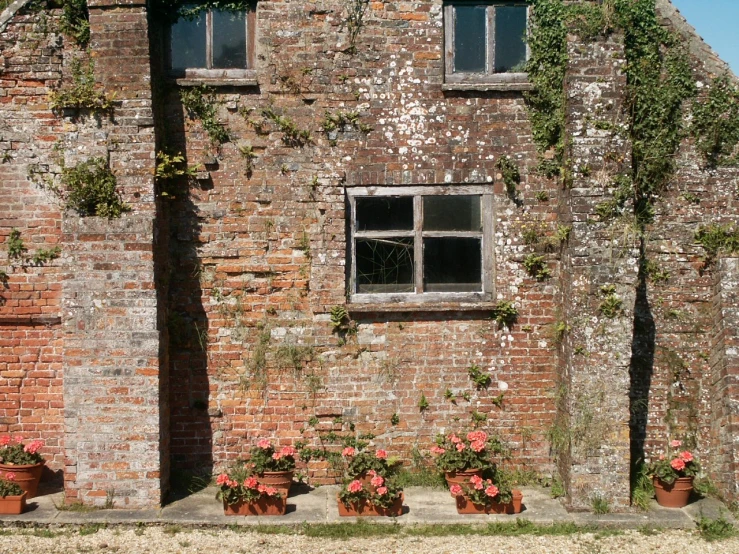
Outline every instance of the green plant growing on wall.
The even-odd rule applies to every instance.
[[[391,425],[396,426],[400,423],[400,418],[398,414],[397,413],[393,413],[390,419]]]
[[[732,254],[739,252],[739,230],[730,225],[711,224],[699,227],[694,236],[695,241],[705,249],[704,268],[709,267],[713,262],[720,251]]]
[[[735,165],[739,163],[739,153],[736,148],[739,143],[739,89],[728,75],[722,75],[713,81],[706,97],[694,102],[692,108],[693,116],[690,132],[696,141],[696,147],[703,156],[708,167],[716,167],[722,165]]]
[[[642,265],[644,271],[648,278],[655,284],[668,282],[670,277],[670,273],[668,270],[661,268],[657,262],[645,258]]]
[[[612,219],[623,214],[628,200],[634,198],[634,191],[630,176],[620,175],[615,177],[612,186],[614,190],[611,198],[596,205],[595,211],[602,221]]]
[[[614,285],[605,285],[600,288],[600,293],[603,298],[599,306],[599,313],[605,317],[611,319],[616,317],[621,313],[623,302],[616,294],[616,289]]]
[[[345,50],[351,54],[356,54],[356,42],[359,34],[364,25],[364,20],[369,4],[369,0],[343,0],[345,13],[343,24],[347,32],[349,47]]]
[[[169,196],[175,194],[177,183],[183,178],[188,179],[194,179],[201,165],[188,166],[184,157],[181,152],[174,154],[169,154],[163,151],[159,151],[156,155],[156,164],[155,177],[157,182],[161,187],[161,196]]]
[[[470,378],[474,384],[477,390],[487,389],[490,385],[492,380],[489,374],[485,373],[480,367],[473,363],[467,370]]]
[[[508,156],[501,156],[496,163],[496,166],[501,172],[503,182],[505,185],[507,194],[511,198],[515,198],[518,192],[518,187],[521,181],[521,178],[518,166],[512,158]]]
[[[60,31],[74,40],[79,45],[83,47],[87,45],[90,39],[90,33],[89,14],[87,6],[87,0],[62,0],[62,13],[60,19]]]
[[[275,358],[280,368],[292,367],[297,373],[301,370],[305,362],[309,362],[313,359],[314,349],[309,346],[302,346],[291,344],[286,344],[279,347],[276,352]]]
[[[75,211],[81,216],[99,216],[111,219],[120,217],[123,213],[129,211],[130,207],[122,201],[116,189],[117,181],[106,160],[100,157],[96,157],[80,163],[73,167],[63,167],[61,177],[61,190],[57,192],[64,198],[66,208]]]
[[[242,144],[238,145],[238,149],[241,156],[245,163],[245,171],[248,178],[252,178],[251,177],[253,173],[254,165],[255,160],[258,158],[252,146],[248,144]]]
[[[285,145],[293,147],[303,147],[312,143],[312,139],[310,131],[306,129],[300,129],[294,121],[284,116],[278,115],[271,106],[261,111],[265,118],[275,123],[279,130],[283,133],[282,140]]]
[[[15,228],[12,228],[7,240],[8,259],[11,261],[21,261],[27,251],[19,230]]]
[[[516,323],[518,315],[518,311],[513,302],[509,301],[501,301],[496,304],[491,313],[493,319],[498,323],[500,327],[506,326],[510,328],[514,324]]]
[[[224,123],[218,118],[218,101],[212,88],[204,86],[199,86],[180,90],[180,100],[189,118],[199,120],[203,128],[211,140],[211,143],[217,146],[231,140],[230,134]]]
[[[552,275],[546,264],[546,260],[544,256],[538,255],[531,253],[523,260],[523,264],[528,274],[539,281],[547,279]]]
[[[72,82],[70,86],[59,89],[50,93],[50,107],[56,111],[66,109],[85,109],[97,112],[109,112],[114,107],[114,97],[97,88],[94,75],[94,62],[91,57],[85,64],[80,58],[74,58],[70,64]]]
[[[473,410],[470,415],[471,417],[471,421],[473,428],[478,428],[486,422],[487,418],[487,414]]]
[[[591,41],[599,37],[608,35],[614,30],[615,18],[615,9],[614,11],[615,0],[604,0],[601,4],[587,3],[578,3],[566,6],[566,14],[565,19],[569,28],[573,30],[583,41]]]
[[[430,407],[430,405],[424,393],[422,393],[420,399],[419,397],[418,405],[419,411],[423,413],[424,412]]]

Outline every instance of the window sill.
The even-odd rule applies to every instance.
[[[534,86],[529,81],[527,73],[505,73],[489,75],[452,73],[453,74],[447,74],[445,82],[442,86],[442,90],[449,91],[463,90],[480,91],[509,91],[532,90]]]
[[[256,71],[252,69],[188,69],[184,71],[170,72],[170,77],[175,80],[176,84],[180,86],[225,86],[248,87],[254,87],[258,86]]]
[[[490,83],[448,83],[442,84],[442,90],[445,91],[523,91],[533,90],[533,85],[528,82],[492,82]]]
[[[350,303],[346,305],[347,311],[351,313],[396,313],[429,312],[458,312],[491,311],[497,306],[497,303],[486,301],[472,301],[468,302],[417,302],[413,303],[409,302],[385,303]]]

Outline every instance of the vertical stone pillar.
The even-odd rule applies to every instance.
[[[629,370],[633,329],[633,318],[638,269],[638,237],[627,221],[603,220],[596,212],[597,205],[612,199],[616,175],[629,175],[630,145],[626,137],[622,107],[625,85],[623,44],[618,36],[586,43],[572,36],[568,41],[569,64],[565,83],[566,105],[566,132],[573,181],[564,218],[571,218],[573,230],[563,260],[563,307],[564,369],[562,443],[566,445],[562,463],[569,501],[573,508],[589,508],[599,496],[608,501],[612,510],[627,507],[630,499]],[[627,205],[623,213],[633,215],[633,208]]]
[[[713,465],[709,470],[713,478],[727,499],[736,501],[739,497],[739,258],[723,258],[716,262],[715,292],[712,311],[715,323],[712,336],[710,387],[711,425],[711,449],[714,454]]]
[[[112,496],[115,507],[142,507],[160,504],[168,454],[161,449],[162,440],[167,431],[166,423],[166,366],[161,363],[158,298],[155,285],[156,213],[154,194],[155,140],[152,113],[148,29],[145,0],[89,0],[91,39],[90,51],[95,63],[95,78],[106,92],[115,95],[116,104],[112,118],[103,122],[94,137],[96,151],[104,150],[117,179],[119,192],[132,209],[117,220],[66,214],[63,224],[64,279],[62,289],[62,314],[64,334],[65,461],[65,490],[68,498],[99,506]],[[84,155],[85,144],[76,149]]]

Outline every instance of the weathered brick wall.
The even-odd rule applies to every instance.
[[[372,3],[353,56],[342,51],[347,47],[342,4],[258,3],[257,88],[217,88],[218,114],[234,138],[219,148],[211,147],[200,123],[186,118],[175,86],[162,102],[167,109],[167,147],[186,152],[190,164],[208,162],[209,179],[171,201],[171,262],[170,309],[173,463],[179,468],[220,466],[248,451],[256,436],[275,436],[284,441],[304,440],[319,446],[318,433],[355,430],[376,434],[375,443],[409,460],[414,447],[425,453],[437,432],[468,425],[473,409],[489,416],[485,426],[511,445],[515,462],[548,473],[551,469],[545,433],[552,421],[556,360],[549,329],[555,317],[555,279],[538,282],[525,273],[521,261],[534,247],[523,245],[522,224],[537,222],[549,236],[555,232],[557,185],[532,174],[536,158],[521,92],[442,92],[441,2]],[[359,329],[343,346],[331,330],[328,309],[346,302],[346,224],[344,186],[447,184],[479,183],[495,189],[495,277],[497,298],[515,301],[521,315],[513,329],[498,329],[488,308],[388,312],[384,309],[351,313]],[[302,148],[283,145],[278,128],[267,122],[262,135],[247,120],[262,121],[261,110],[268,107],[311,132],[313,143]],[[519,207],[507,198],[495,162],[506,153],[517,159],[523,175]],[[374,127],[367,136],[349,126],[328,137],[320,131],[325,112],[359,111],[360,122]],[[491,403],[498,390],[476,391],[466,372],[475,363],[494,378],[511,384],[501,410]],[[258,156],[250,176],[236,146],[250,144]],[[547,253],[551,271],[557,276],[557,254]],[[417,406],[422,393],[430,407],[422,414]],[[444,398],[446,388],[459,396],[454,403]],[[534,199],[537,191],[547,191],[549,202]],[[327,477],[315,468],[314,478]]]
[[[34,264],[30,258],[41,250],[50,250],[59,245],[61,237],[61,213],[54,200],[27,180],[28,168],[48,157],[58,136],[58,123],[49,109],[47,92],[60,78],[62,67],[61,38],[47,29],[55,24],[53,18],[18,14],[0,34],[0,270],[7,274],[7,282],[0,284],[0,433],[15,433],[27,438],[42,438],[45,443],[44,453],[50,470],[59,471],[63,465],[62,408],[62,374],[60,328],[60,264],[58,259],[44,264]],[[17,229],[27,251],[20,259],[8,259],[7,241],[13,229]]]

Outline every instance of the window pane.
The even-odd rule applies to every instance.
[[[385,196],[381,197],[356,197],[356,217],[357,231],[404,230],[413,230],[413,197],[394,197]]]
[[[480,202],[480,196],[423,196],[423,229],[431,231],[481,231]]]
[[[514,72],[525,72],[526,46],[525,39],[527,23],[527,6],[496,6],[495,11],[495,73]]]
[[[476,238],[448,238],[427,238],[423,239],[424,287],[424,292],[470,292],[482,290],[481,275],[481,240]]]
[[[245,13],[240,13],[214,9],[212,13],[213,23],[213,68],[246,68],[247,63],[246,56],[246,26]]]
[[[486,6],[454,6],[454,72],[486,72]]]
[[[175,70],[182,70],[186,68],[206,68],[206,20],[205,12],[201,11],[193,20],[179,19],[171,28],[171,67]]]
[[[413,237],[401,237],[400,238],[366,239],[360,239],[356,240],[357,280],[357,293],[373,293],[414,292],[414,258]]]

